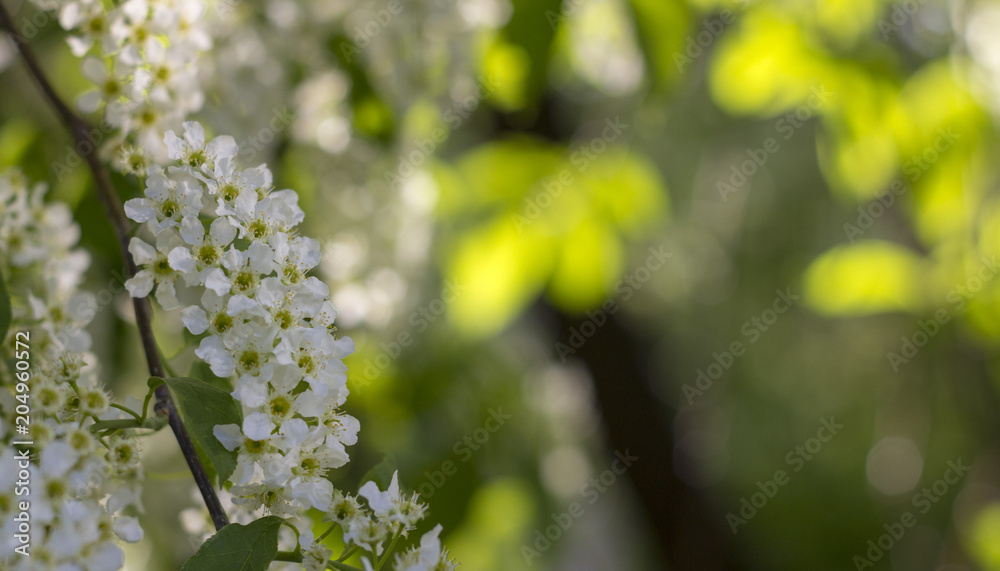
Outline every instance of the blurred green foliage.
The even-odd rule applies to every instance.
[[[400,189],[384,182],[400,157],[439,128],[448,132],[423,167],[434,190],[432,254],[424,261],[390,257],[389,267],[407,268],[410,304],[379,325],[362,322],[341,330],[358,340],[358,353],[350,358],[351,412],[362,420],[362,439],[334,483],[350,488],[388,452],[395,456],[407,487],[419,491],[448,460],[459,467],[427,500],[455,555],[468,568],[482,571],[527,569],[520,547],[577,498],[579,483],[608,465],[605,430],[588,372],[575,360],[559,362],[554,346],[570,334],[554,326],[549,312],[584,316],[614,299],[625,311],[615,316],[637,340],[655,347],[642,363],[672,427],[660,427],[681,479],[702,496],[726,534],[726,516],[778,469],[787,468],[786,454],[814,434],[818,419],[834,414],[846,428],[732,539],[749,569],[843,569],[911,505],[912,488],[894,495],[879,491],[875,445],[888,436],[910,439],[920,451],[917,481],[928,486],[959,456],[978,467],[892,551],[891,569],[936,569],[935,561],[1000,570],[1000,495],[996,483],[997,352],[1000,339],[1000,283],[979,273],[1000,248],[1000,210],[996,200],[995,73],[965,50],[967,19],[953,4],[929,0],[901,23],[893,19],[902,5],[876,0],[806,1],[514,0],[506,25],[476,37],[469,52],[488,95],[455,122],[453,104],[430,87],[402,105],[381,88],[372,65],[344,58],[337,47],[350,30],[329,29],[329,50],[351,81],[348,104],[355,137],[368,145],[363,152],[335,159],[290,139],[270,149],[277,178],[302,192],[311,231],[330,240],[341,230],[333,224],[352,196],[329,180],[359,156],[376,155],[359,177],[379,205],[349,221],[380,237],[389,233],[382,205],[398,199]],[[20,69],[5,70],[0,103],[0,166],[20,165],[32,178],[51,181],[55,197],[72,205],[94,259],[93,284],[98,288],[120,260],[82,167],[56,181],[51,165],[66,158],[66,140]],[[622,486],[605,498],[532,569],[577,569],[572,550],[595,554],[590,568],[664,569],[633,491]],[[126,311],[117,307],[95,323],[112,382],[129,395],[143,382]],[[694,407],[689,407],[681,390],[735,340],[748,348]],[[57,35],[47,30],[36,40],[63,93],[80,93],[84,83]],[[624,300],[615,284],[640,265],[653,244],[666,244],[672,261]],[[177,369],[194,361],[177,319],[159,314],[156,334]],[[150,532],[155,564],[171,570],[189,553],[178,531]],[[899,371],[888,357],[943,308],[949,318]],[[514,417],[465,461],[461,444],[499,406]],[[804,300],[751,338],[747,326],[787,287]],[[730,178],[770,138],[779,148],[734,187]],[[148,491],[149,518],[175,519],[180,505]],[[620,58],[597,63],[585,47],[599,38]],[[625,73],[630,52],[639,57],[639,81],[630,88]],[[174,468],[169,459],[149,458],[151,479]],[[434,308],[450,286],[460,290],[441,318]],[[117,187],[124,197],[139,191],[124,179]],[[967,11],[987,10],[989,2],[974,2]],[[171,482],[171,498],[184,488]]]

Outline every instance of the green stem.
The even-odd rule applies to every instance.
[[[147,393],[144,399],[142,410],[142,419],[144,420],[147,418],[148,406],[152,397],[153,397],[155,390],[156,389],[150,388]]]
[[[291,529],[294,533],[296,537],[296,544],[298,544],[300,540],[300,533],[298,529],[293,525],[286,520],[282,520],[282,524]]]
[[[339,562],[343,562],[356,552],[359,548],[356,544],[346,548],[338,558],[337,561]]]
[[[141,423],[144,419],[144,417],[129,408],[119,404],[115,403],[111,403],[110,406],[116,408],[125,412],[132,416]]]
[[[296,550],[297,551],[278,551],[277,555],[275,556],[274,561],[291,562],[302,563],[303,558],[300,552]]]
[[[375,567],[376,571],[379,571],[388,560],[402,534],[403,530],[403,526],[401,524],[399,528],[395,534],[388,548],[381,559],[379,559]]]
[[[318,543],[324,539],[338,526],[338,522],[333,522],[331,526],[324,532],[320,536],[315,539],[315,542]]]
[[[160,416],[155,416],[142,421],[135,419],[125,419],[99,420],[90,426],[91,432],[112,431],[141,428],[157,431],[167,424],[167,418]]]
[[[134,419],[117,419],[113,420],[105,420],[96,422],[89,427],[92,432],[98,432],[106,430],[121,430],[141,427],[141,423]]]
[[[331,560],[327,563],[328,567],[341,571],[363,571],[356,567],[349,565],[336,561]]]
[[[146,428],[155,431],[157,431],[169,424],[169,417],[158,415],[147,419],[143,421],[141,428]]]

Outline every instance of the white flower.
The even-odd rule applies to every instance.
[[[116,155],[113,159],[113,163],[116,168],[124,173],[137,175],[144,174],[147,170],[150,164],[151,159],[144,148],[126,144],[122,144],[118,149]]]
[[[301,282],[308,271],[318,265],[320,260],[319,243],[315,240],[303,237],[296,237],[289,239],[286,234],[280,233],[272,238],[270,243],[274,251],[274,260],[277,266],[279,276],[285,284],[293,284]]]
[[[118,418],[109,408],[111,400],[98,381],[98,372],[82,352],[91,345],[82,327],[89,321],[96,306],[91,295],[77,290],[90,257],[72,249],[79,234],[66,206],[43,201],[44,187],[29,189],[19,172],[0,172],[0,273],[18,276],[7,285],[14,302],[13,328],[31,330],[31,343],[41,352],[34,381],[32,419],[28,435],[38,448],[38,459],[29,469],[30,479],[35,482],[28,497],[13,497],[13,471],[0,469],[0,513],[15,506],[17,500],[31,500],[33,557],[15,569],[49,569],[118,570],[124,562],[121,550],[115,544],[115,534],[132,542],[143,535],[136,519],[113,515],[127,505],[137,503],[138,454],[133,437],[124,434],[107,440],[110,450],[100,447],[90,428],[93,419]],[[0,558],[13,554],[12,538],[0,538]],[[0,461],[15,465],[10,449],[0,455]],[[5,519],[13,523],[12,513],[4,513]],[[6,427],[0,430],[0,438],[7,434]],[[11,394],[0,392],[0,400]]]
[[[394,567],[395,571],[450,571],[455,569],[456,565],[448,560],[448,552],[442,549],[439,537],[443,527],[439,524],[421,537],[420,546],[409,551],[402,555],[397,555]]]
[[[47,476],[57,478],[62,477],[71,468],[77,463],[78,456],[73,448],[65,442],[61,441],[56,441],[47,446],[41,453],[41,467]]]
[[[235,158],[218,157],[210,174],[204,175],[196,174],[206,185],[209,195],[215,196],[217,205],[215,212],[217,216],[234,216],[241,223],[252,219],[259,197],[258,192],[269,188],[272,180],[271,172],[264,166],[237,172]]]
[[[346,384],[346,366],[341,360],[353,351],[353,341],[348,338],[336,339],[325,329],[299,327],[283,333],[281,340],[273,350],[278,363],[296,367],[300,374],[320,397],[325,397],[330,390],[336,390]]]
[[[199,0],[176,0],[167,5],[159,3],[154,6],[154,10],[157,16],[154,20],[154,29],[163,34],[171,37],[178,46],[183,47],[186,52],[192,53],[209,50],[212,46],[211,36],[202,24],[204,20],[205,5]]]
[[[277,330],[273,325],[265,327],[251,327],[244,330],[233,330],[225,336],[225,346],[234,359],[234,370],[240,376],[248,375],[253,376],[258,375],[272,358],[274,343]]]
[[[344,541],[348,543],[353,543],[361,548],[378,556],[382,554],[383,548],[382,542],[386,539],[391,531],[388,526],[383,520],[370,518],[366,515],[359,515],[350,521],[344,535]]]
[[[339,490],[335,490],[333,496],[330,508],[324,516],[322,521],[333,522],[340,524],[342,528],[347,529],[351,521],[364,513],[362,508],[356,497],[344,493]]]
[[[205,132],[200,123],[192,121],[183,122],[184,137],[180,138],[171,130],[166,132],[164,138],[167,154],[170,159],[180,161],[188,165],[197,167],[206,162],[205,151]]]
[[[284,285],[277,277],[267,277],[262,280],[253,300],[243,295],[235,296],[229,310],[232,314],[247,318],[260,317],[268,324],[273,323],[283,330],[304,325],[306,319],[315,315],[321,306],[323,300],[300,288],[294,289]]]
[[[359,490],[359,495],[365,498],[375,515],[382,518],[387,517],[400,501],[400,497],[398,481],[398,471],[395,471],[390,484],[386,491],[380,491],[376,483],[372,481],[366,482]]]
[[[245,417],[243,424],[243,431],[247,438],[256,441],[268,440],[277,426],[275,424],[266,413],[260,412],[256,412]]]
[[[227,296],[222,296],[207,288],[201,299],[201,306],[193,305],[181,310],[181,320],[185,327],[194,335],[199,335],[207,331],[213,335],[225,335],[234,325],[234,320],[227,311]]]
[[[214,268],[205,273],[205,286],[221,295],[226,293],[241,294],[251,296],[255,294],[262,277],[271,274],[274,270],[273,253],[270,248],[258,241],[250,245],[246,251],[234,249],[229,249],[223,257],[222,264],[225,271],[221,268]]]
[[[253,204],[252,209],[247,209],[241,204],[241,208],[236,212],[240,221],[240,226],[244,231],[241,236],[253,240],[265,240],[272,236],[286,233],[304,219],[304,213],[298,205],[298,196],[294,191],[288,190],[269,192],[271,180],[271,172],[263,169],[264,183],[257,189],[258,200]]]
[[[51,338],[59,341],[66,350],[77,352],[88,351],[91,346],[91,337],[84,328],[91,320],[97,305],[94,296],[87,292],[80,292],[61,288],[49,291],[48,295],[41,299],[30,293],[27,295],[33,318],[38,321]]]
[[[113,529],[116,535],[126,542],[134,543],[140,541],[143,536],[143,531],[137,518],[121,516],[114,519]]]
[[[182,243],[178,235],[174,231],[161,232],[157,237],[157,245],[155,249],[141,239],[133,237],[129,245],[129,250],[137,267],[142,267],[133,277],[126,281],[125,286],[132,297],[146,297],[155,285],[157,284],[156,299],[164,309],[173,309],[179,306],[176,296],[174,282],[179,276],[178,272],[170,267],[168,253]]]
[[[254,511],[265,508],[273,515],[281,517],[288,517],[298,515],[292,508],[291,500],[285,493],[284,489],[258,484],[236,485],[231,489],[234,504],[246,506],[247,510]]]
[[[84,76],[96,85],[96,89],[84,93],[77,100],[77,105],[82,112],[89,113],[97,111],[103,103],[122,98],[132,98],[134,90],[128,84],[126,79],[117,72],[109,72],[106,64],[98,58],[88,57],[82,63],[81,68]]]
[[[291,497],[302,502],[306,506],[314,508],[322,512],[326,511],[330,508],[332,500],[333,486],[331,482],[324,477],[308,476],[302,476],[292,479],[289,484]]]
[[[358,440],[358,433],[360,429],[360,423],[357,419],[350,415],[333,412],[335,409],[331,408],[327,414],[322,416],[321,420],[328,429],[330,433],[330,438],[335,439],[342,444],[349,446],[356,444]]]
[[[205,168],[211,170],[214,166],[215,162],[221,158],[233,160],[239,151],[235,141],[231,136],[221,136],[214,139],[206,146],[204,129],[199,123],[192,121],[183,123],[184,135],[183,139],[179,137],[172,131],[167,131],[164,140],[168,155],[170,159],[179,161],[193,168]]]
[[[225,218],[218,218],[212,221],[207,237],[203,223],[196,217],[189,216],[182,219],[180,230],[181,237],[190,246],[174,248],[169,254],[169,265],[184,276],[186,285],[204,285],[207,273],[210,269],[219,267],[227,248],[236,237],[237,229]]]
[[[216,425],[212,432],[228,451],[239,450],[237,465],[230,479],[236,486],[246,485],[255,476],[257,465],[268,465],[280,459],[277,448],[265,441],[257,441],[249,438],[244,435],[240,426],[233,424],[227,425]]]
[[[216,425],[213,429],[213,434],[226,449],[230,451],[236,450],[238,446],[243,442],[242,433],[239,426],[234,424]]]
[[[202,188],[198,181],[188,176],[178,173],[172,173],[172,178],[168,178],[162,170],[153,168],[149,172],[143,198],[130,199],[125,204],[126,216],[138,222],[147,222],[151,224],[155,235],[168,227],[179,227],[182,219],[186,217],[197,218],[201,205]]]
[[[327,563],[332,556],[332,550],[320,542],[315,541],[313,532],[310,530],[306,530],[299,535],[299,548],[303,555],[303,559],[302,564],[306,571],[324,571],[327,567]]]

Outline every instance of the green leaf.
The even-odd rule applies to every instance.
[[[691,19],[688,3],[680,0],[630,0],[629,4],[632,11],[637,38],[645,56],[648,71],[656,87],[666,87],[673,83],[681,71],[693,63],[684,51],[687,39],[701,30],[690,30],[688,23]]]
[[[229,524],[205,542],[197,552],[182,566],[181,571],[265,571],[278,553],[278,532],[283,520],[275,516],[268,516],[245,525]]]
[[[831,316],[857,316],[896,311],[919,311],[924,305],[923,287],[928,281],[919,254],[909,248],[885,241],[863,240],[854,243],[837,246],[818,257],[807,270],[804,277],[805,301],[820,314]]]
[[[5,339],[12,320],[12,310],[10,296],[7,291],[4,279],[2,273],[0,273],[0,340]]]
[[[210,482],[215,481],[218,476],[218,474],[215,468],[215,464],[201,445],[195,440],[194,445],[196,453],[205,469],[207,477]],[[224,486],[226,478],[221,478],[218,480],[220,488]]]
[[[232,388],[229,380],[224,378],[219,377],[213,374],[209,365],[204,361],[200,359],[194,359],[187,376],[191,378],[199,379],[215,387],[227,392],[231,392]],[[195,345],[200,341],[200,337],[192,336],[191,339]]]
[[[214,435],[213,430],[216,425],[234,424],[242,426],[242,414],[240,406],[229,393],[198,379],[180,377],[163,379],[169,388],[179,412],[194,441],[207,456],[219,478],[219,485],[222,486],[236,468],[237,453],[226,449]]]
[[[360,484],[370,481],[374,482],[383,490],[388,488],[393,476],[397,469],[397,463],[394,456],[390,455],[385,455],[381,462],[377,464],[362,476]]]

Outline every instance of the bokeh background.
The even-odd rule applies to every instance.
[[[198,118],[214,133],[235,135],[244,164],[269,163],[279,186],[297,189],[307,213],[304,231],[324,244],[320,275],[331,287],[341,333],[355,338],[359,352],[350,358],[348,411],[361,419],[362,433],[349,465],[332,476],[337,485],[352,490],[371,467],[398,466],[404,486],[422,493],[463,570],[571,570],[1000,569],[1000,368],[1000,228],[996,120],[1000,104],[1000,4],[984,0],[739,0],[228,0],[212,5],[214,47],[201,65],[207,97]],[[72,206],[94,260],[89,283],[97,291],[122,267],[114,239],[68,140],[6,42],[0,45],[0,167],[19,165]],[[145,542],[129,548],[129,569],[174,570],[194,549],[186,534],[201,520],[191,482],[168,433],[146,443]],[[95,348],[118,395],[142,395],[146,382],[127,298],[94,321]],[[57,25],[39,26],[32,42],[67,99],[88,89]],[[157,336],[174,369],[205,378],[176,316],[157,313]],[[115,179],[123,199],[140,192],[133,179]],[[11,6],[28,23],[34,8]]]

